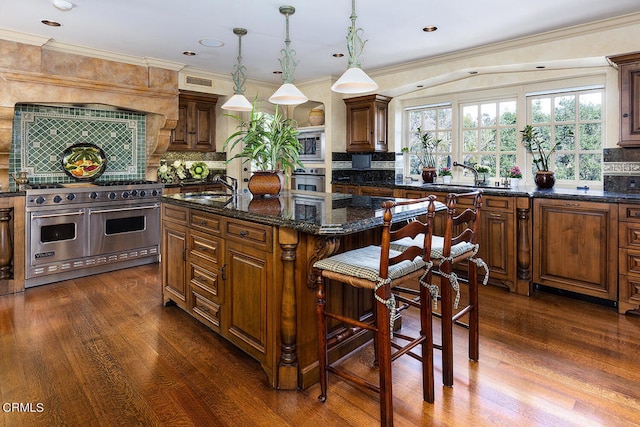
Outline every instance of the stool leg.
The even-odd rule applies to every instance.
[[[443,385],[453,387],[453,323],[452,318],[453,314],[452,303],[452,292],[450,280],[442,275],[441,282],[441,323],[442,345],[442,357]],[[441,267],[442,271],[447,274],[450,274],[452,268],[450,262],[444,262]]]
[[[474,361],[479,360],[479,316],[478,293],[478,286],[477,265],[470,261],[468,266],[469,278],[469,303],[473,308],[469,314],[469,358]]]
[[[320,394],[318,398],[321,402],[325,402],[327,397],[327,391],[328,373],[327,366],[328,362],[327,339],[327,325],[326,318],[324,313],[326,304],[323,279],[321,273],[316,273],[317,291],[317,329],[319,370]]]
[[[423,400],[429,403],[434,403],[434,377],[433,344],[432,307],[433,301],[430,293],[426,287],[420,285],[420,302],[421,336],[426,337],[421,346],[422,350]],[[427,283],[431,283],[431,274],[427,278]]]
[[[376,300],[375,303],[376,317],[375,321],[376,326],[378,362],[379,366],[380,406],[380,419],[381,425],[388,426],[393,426],[392,378],[391,365],[391,347],[390,324],[390,316],[389,309],[383,304]],[[379,296],[386,300],[390,297],[388,286],[379,288],[377,292]]]

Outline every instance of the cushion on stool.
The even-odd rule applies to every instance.
[[[313,267],[322,270],[327,270],[348,276],[352,276],[372,281],[371,288],[373,288],[379,279],[379,269],[380,263],[381,247],[372,245],[363,248],[347,251],[315,262]],[[399,278],[427,266],[422,257],[418,256],[413,261],[405,260],[393,265],[389,265],[388,278],[392,280]],[[400,251],[390,250],[389,257],[392,258],[400,254]]]

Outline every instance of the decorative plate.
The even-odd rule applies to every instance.
[[[81,181],[91,181],[99,177],[105,171],[107,163],[104,151],[96,145],[91,143],[77,143],[64,150],[61,159],[62,166],[65,173],[71,177]]]

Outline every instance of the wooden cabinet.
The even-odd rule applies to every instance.
[[[612,62],[617,64],[619,73],[620,121],[620,132],[618,145],[623,146],[640,146],[640,52],[614,56],[607,58]]]
[[[534,283],[608,300],[617,301],[618,287],[618,208],[616,204],[545,199],[534,199]]]
[[[272,340],[269,318],[267,311],[268,307],[274,307],[276,303],[272,273],[273,263],[271,257],[273,250],[273,227],[234,219],[225,218],[224,232],[226,237],[225,262],[228,294],[225,300],[227,320],[226,332],[227,338],[258,360],[264,363],[269,357],[268,351],[273,350],[266,344]]]
[[[379,187],[365,186],[361,186],[358,194],[367,196],[386,197],[393,197],[394,193],[393,188],[387,187]]]
[[[619,291],[618,312],[625,313],[630,310],[638,310],[640,306],[640,205],[633,205],[619,204]]]
[[[175,129],[171,132],[171,140],[167,151],[216,151],[215,142],[215,109],[217,101],[217,96],[194,92],[181,92],[179,98],[179,109],[178,122]]]
[[[346,152],[388,152],[388,129],[387,125],[388,115],[388,104],[392,98],[376,94],[344,99],[347,109],[347,141]]]
[[[162,274],[163,292],[166,304],[170,299],[185,310],[188,310],[188,304],[189,292],[187,288],[187,269],[186,262],[188,242],[187,212],[183,209],[168,205],[163,205],[162,214],[162,258],[166,261],[162,263]],[[165,260],[173,260],[169,263]]]
[[[332,189],[333,193],[352,194],[358,194],[359,190],[358,186],[346,184],[332,184]]]

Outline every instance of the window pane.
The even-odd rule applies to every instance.
[[[566,96],[559,96],[555,98],[555,110],[554,112],[555,116],[554,118],[556,122],[575,121],[575,95],[568,95]]]
[[[508,173],[512,166],[516,165],[516,154],[501,154],[500,157],[500,170],[499,177],[507,177]]]
[[[496,129],[482,129],[481,132],[481,140],[480,151],[496,151]]]
[[[595,93],[581,94],[579,97],[579,120],[583,121],[602,120],[602,94],[599,92]]]
[[[556,179],[567,180],[575,180],[575,154],[555,154],[555,175]]]
[[[579,180],[600,180],[602,171],[601,169],[602,155],[594,153],[588,154],[580,154],[579,157],[579,176]]]
[[[496,176],[496,167],[497,157],[495,154],[489,155],[485,155],[487,154],[481,156],[480,161],[480,165],[486,166],[490,169],[490,173],[489,171],[487,175],[492,177]]]
[[[463,109],[463,127],[467,128],[474,127],[474,128],[478,126],[478,108],[477,104],[472,106],[465,106]]]
[[[424,131],[435,130],[436,128],[436,110],[426,110],[428,111],[424,111],[423,118],[423,123],[422,130]]]
[[[500,125],[516,125],[517,113],[516,115],[517,109],[517,105],[516,101],[512,101],[508,102],[500,102]]]
[[[447,153],[451,153],[452,151],[452,133],[451,131],[447,131],[445,132],[438,132],[437,134],[437,138],[442,140],[442,141],[438,146],[438,152]]]
[[[587,124],[581,124],[579,127],[580,131],[579,136],[580,146],[580,150],[597,150],[601,149],[602,145],[602,127],[601,123],[591,123]]]
[[[463,131],[463,138],[464,141],[463,146],[463,151],[468,152],[473,152],[477,151],[478,143],[478,133],[475,129],[471,131]]]
[[[504,128],[500,130],[500,151],[516,151],[517,147],[517,133],[515,128]]]
[[[422,112],[420,111],[411,111],[409,114],[409,128],[410,132],[416,132],[418,127],[421,125],[421,120]]]
[[[531,105],[532,117],[531,119],[532,123],[547,123],[551,121],[551,98],[545,98],[543,99],[533,99]]]
[[[452,127],[452,110],[453,109],[449,108],[438,109],[438,128],[443,129],[451,129]]]
[[[572,123],[572,125],[559,125],[555,127],[555,141],[560,143],[557,150],[564,150],[564,151],[576,149],[575,142],[574,131],[575,127]]]
[[[496,126],[496,106],[495,102],[490,104],[483,104],[481,107],[481,118],[482,122],[481,126]]]

